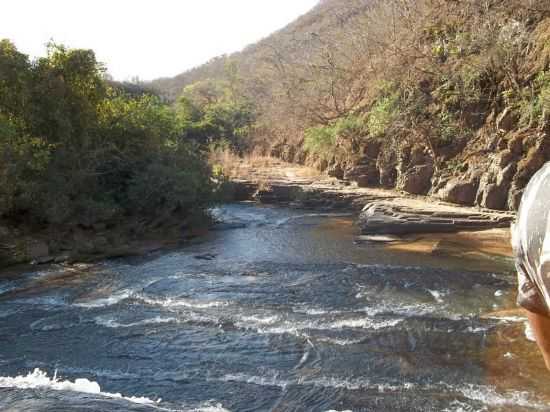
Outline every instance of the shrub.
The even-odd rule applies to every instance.
[[[305,150],[318,156],[325,159],[329,157],[331,152],[335,148],[336,142],[336,134],[334,128],[330,126],[318,126],[307,129],[304,136],[304,146]]]
[[[170,215],[175,213],[188,215],[195,209],[201,209],[207,206],[212,199],[211,195],[213,187],[210,181],[208,168],[201,156],[197,156],[197,150],[192,145],[184,144],[174,148],[166,147],[134,173],[129,182],[128,193],[128,208],[131,213],[149,216],[157,216]]]
[[[207,80],[196,83],[186,87],[176,106],[177,116],[181,127],[188,138],[203,144],[207,144],[220,140],[224,140],[230,143],[231,149],[237,152],[242,152],[246,145],[246,140],[253,126],[255,119],[255,115],[252,104],[241,96],[236,96],[233,90],[227,82]]]
[[[438,139],[435,146],[445,146],[451,144],[453,141],[455,139],[461,135],[461,129],[458,123],[453,114],[446,110],[442,110],[437,116],[438,130]]]
[[[0,45],[0,92],[6,92],[16,100],[0,98],[0,216],[14,217],[25,216],[36,222],[46,223],[91,225],[96,221],[117,220],[126,216],[138,214],[147,219],[172,213],[189,213],[194,208],[200,210],[212,200],[209,168],[199,147],[186,137],[188,125],[179,121],[175,111],[156,97],[142,93],[129,96],[110,87],[103,78],[103,69],[90,50],[72,50],[56,45],[49,45],[48,56],[31,63],[8,42],[2,41]]]
[[[546,71],[541,71],[536,77],[532,85],[522,90],[518,106],[520,114],[520,123],[522,126],[543,125],[547,119],[550,108],[550,72]]]
[[[334,123],[326,126],[318,126],[307,129],[304,136],[304,147],[308,152],[316,154],[320,158],[327,160],[336,154],[335,149],[342,145],[354,145],[366,135],[367,129],[363,118],[356,115],[349,115],[335,121]],[[339,141],[342,143],[340,146]]]
[[[390,94],[386,94],[379,98],[372,107],[369,113],[368,118],[367,125],[370,135],[377,137],[384,135],[397,117],[399,113],[399,95],[396,91]]]

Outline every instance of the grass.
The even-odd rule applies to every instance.
[[[211,151],[209,159],[211,165],[218,176],[222,176],[226,179],[248,179],[257,182],[259,185],[267,187],[270,180],[279,179],[286,180],[291,179],[303,179],[319,177],[319,171],[310,167],[298,166],[294,164],[287,163],[279,159],[256,152],[251,153],[240,156],[236,154],[229,149]]]

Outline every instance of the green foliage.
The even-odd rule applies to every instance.
[[[439,80],[439,86],[434,90],[433,95],[444,106],[446,110],[457,111],[467,109],[468,105],[480,103],[482,96],[482,89],[481,85],[482,77],[482,72],[476,66],[470,65],[466,65],[453,72],[443,75]]]
[[[222,81],[204,81],[186,87],[176,106],[177,116],[188,138],[203,144],[223,140],[230,143],[232,151],[240,152],[245,147],[247,138],[251,132],[255,119],[253,107],[248,101],[237,95],[230,83]]]
[[[304,136],[304,148],[309,152],[315,154],[321,158],[327,159],[335,154],[334,150],[339,139],[345,142],[351,142],[361,138],[365,135],[367,130],[364,119],[355,115],[349,115],[339,119],[330,125],[324,126],[318,126],[307,129]]]
[[[452,143],[454,139],[455,139],[461,135],[461,130],[457,121],[452,113],[446,110],[442,110],[437,116],[438,134],[438,139],[436,143],[437,146],[444,146]]]
[[[30,74],[30,64],[26,55],[19,53],[13,44],[7,40],[0,40],[0,105],[5,113],[16,116],[21,114],[29,97],[29,90],[27,86]]]
[[[525,127],[535,125],[543,125],[548,118],[550,109],[550,71],[540,71],[532,84],[528,87],[523,88],[520,93],[516,93],[512,90],[508,90],[504,95],[505,98],[511,106],[515,106],[519,110],[520,116],[520,124]]]
[[[322,158],[326,158],[329,157],[331,150],[336,146],[336,135],[334,132],[334,128],[329,126],[319,126],[310,128],[305,131],[304,142],[304,146],[305,150]]]
[[[174,213],[189,213],[193,207],[203,208],[211,199],[210,171],[199,147],[187,138],[188,130],[175,111],[155,97],[147,94],[127,95],[110,87],[104,79],[104,69],[96,60],[93,51],[67,49],[61,45],[49,44],[47,57],[31,62],[8,42],[3,40],[0,44],[0,216],[27,216],[36,222],[90,225],[98,221],[117,220],[127,215],[162,216]]]
[[[362,117],[354,115],[349,115],[339,119],[335,122],[334,127],[334,131],[335,135],[344,138],[350,139],[356,137],[362,137],[367,131],[364,119]]]
[[[385,134],[389,128],[399,115],[399,109],[400,97],[398,92],[392,90],[392,84],[383,84],[381,87],[381,95],[372,106],[368,116],[367,126],[370,134],[375,137],[379,137]]]
[[[200,209],[206,206],[212,199],[212,193],[213,187],[209,179],[205,179],[210,172],[206,164],[201,157],[196,156],[196,146],[185,144],[181,144],[174,147],[166,146],[130,178],[128,193],[128,202],[131,212],[144,215],[155,215],[170,214],[174,212],[189,214],[195,209]]]
[[[437,62],[442,63],[446,62],[451,57],[461,57],[474,51],[472,36],[470,32],[463,31],[464,28],[454,23],[447,22],[446,24],[438,24],[423,29],[425,41],[431,45],[431,55]]]
[[[9,211],[18,205],[26,205],[31,204],[38,190],[38,184],[49,165],[53,146],[49,145],[41,138],[33,137],[23,133],[15,122],[0,113],[0,212]]]
[[[537,98],[539,110],[543,121],[546,120],[547,115],[550,110],[550,73],[544,71],[539,78],[542,84]]]

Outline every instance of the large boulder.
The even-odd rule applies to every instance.
[[[368,141],[363,148],[363,153],[366,158],[371,159],[377,159],[380,153],[381,147],[381,143],[378,141]]]
[[[533,175],[543,166],[545,162],[550,161],[550,138],[544,133],[533,134],[525,133],[519,133],[511,137],[508,143],[508,149],[514,156],[517,165],[515,173],[509,186],[506,207],[510,210],[518,210],[519,208],[524,189],[527,184]]]
[[[516,156],[520,156],[522,154],[523,150],[523,144],[524,136],[521,134],[515,134],[508,142],[508,150]]]
[[[537,141],[528,151],[525,157],[518,162],[517,173],[514,180],[521,184],[526,185],[532,176],[543,166],[546,161],[550,160],[550,138],[543,134]]]
[[[447,184],[442,189],[437,192],[436,197],[449,202],[470,206],[474,204],[479,185],[479,176],[475,176],[469,179],[459,178],[453,178],[447,182]]]
[[[500,188],[497,184],[492,183],[485,186],[482,193],[482,199],[480,202],[480,206],[491,209],[500,210],[504,210],[508,197],[508,193]]]
[[[358,165],[350,168],[345,171],[344,175],[344,179],[351,181],[356,183],[358,187],[368,187],[377,186],[379,182],[380,177],[378,169],[374,163],[370,163],[368,164]]]
[[[335,163],[331,165],[330,165],[327,170],[327,174],[331,177],[333,177],[340,180],[344,178],[344,174],[345,172],[340,163]]]
[[[507,157],[507,153],[503,153],[495,159],[488,172],[482,177],[477,197],[477,202],[480,206],[491,209],[504,210],[508,209],[508,195],[512,181],[516,171],[516,163],[510,163],[502,169],[499,169],[508,162],[502,160]]]
[[[507,204],[508,210],[514,211],[518,211],[524,191],[525,187],[518,187],[516,183],[513,183],[509,191],[508,195]]]
[[[379,177],[380,175],[379,181],[381,186],[387,188],[391,188],[395,187],[397,179],[397,171],[395,167],[389,166],[387,167],[383,167],[379,168]]]
[[[397,173],[396,183],[396,187],[400,190],[415,194],[426,194],[431,187],[431,179],[433,175],[433,161],[427,149],[422,145],[408,146],[404,145],[400,149],[397,159],[396,169]]]
[[[434,171],[433,165],[427,163],[426,165],[414,166],[404,173],[400,174],[398,178],[396,187],[398,190],[402,190],[408,193],[415,194],[424,195],[428,193],[431,187],[431,181]]]
[[[381,152],[376,162],[378,170],[379,176],[379,183],[382,187],[391,188],[395,187],[397,178],[397,174],[395,152],[391,150],[387,150]]]

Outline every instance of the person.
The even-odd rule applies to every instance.
[[[527,310],[528,319],[545,362],[546,366],[550,371],[550,162],[547,162],[533,177],[527,186],[523,195],[516,222],[512,228],[512,243],[516,259],[516,265],[518,273],[518,304]]]

